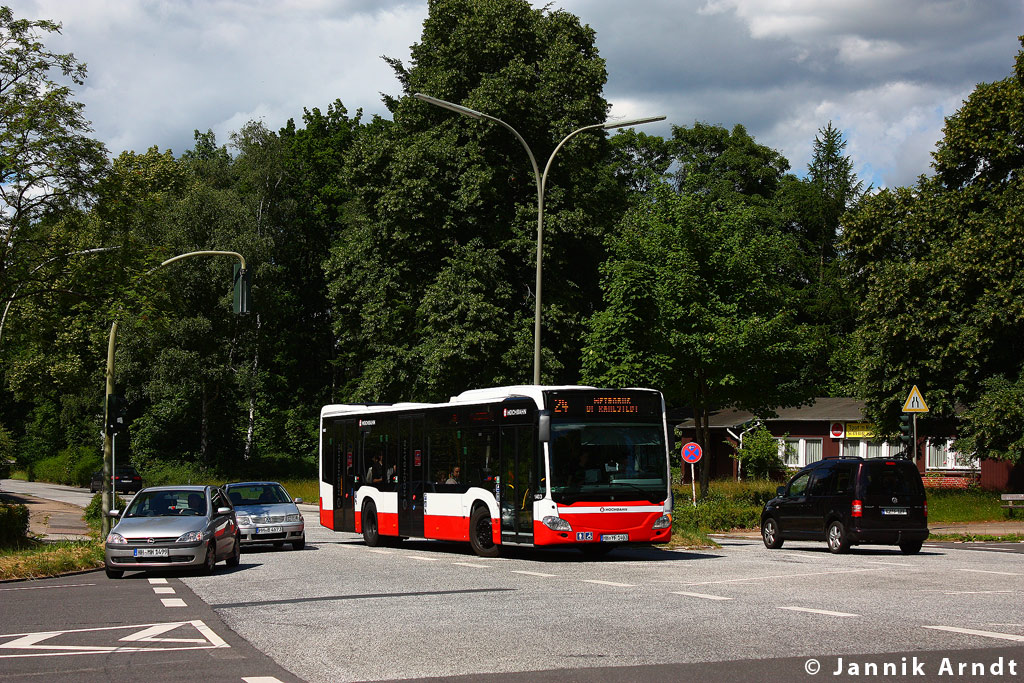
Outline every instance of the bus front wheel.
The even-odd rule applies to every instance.
[[[477,555],[483,557],[497,557],[500,549],[493,539],[493,524],[488,508],[482,505],[473,510],[470,518],[469,535],[472,548]]]
[[[377,547],[380,543],[379,529],[375,505],[371,500],[363,508],[361,516],[363,538],[367,546],[372,547]]]

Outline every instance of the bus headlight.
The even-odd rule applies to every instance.
[[[652,529],[663,529],[671,527],[672,521],[671,516],[666,514],[659,517],[654,523]]]
[[[565,520],[559,517],[553,516],[544,516],[541,522],[548,528],[553,531],[568,532],[572,531],[571,525]]]

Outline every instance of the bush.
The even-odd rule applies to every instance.
[[[32,465],[31,473],[34,480],[66,485],[84,487],[89,485],[93,473],[102,467],[102,457],[96,448],[87,446],[70,446],[60,451],[57,455],[37,461]]]
[[[15,545],[24,540],[28,536],[29,514],[27,506],[20,504],[10,504],[0,502],[0,546],[6,546]]]
[[[192,463],[174,462],[167,462],[151,460],[138,465],[144,486],[180,485],[201,484],[213,484],[218,485],[223,483],[222,478],[218,477],[216,472]]]
[[[90,527],[98,529],[102,524],[102,518],[105,513],[102,504],[102,493],[96,493],[91,500],[84,513],[84,519]],[[124,510],[127,502],[123,497],[117,496],[113,504],[113,509]]]
[[[749,478],[760,479],[775,479],[787,470],[779,452],[779,441],[761,424],[743,437],[743,447],[739,449],[736,456],[741,462],[744,475]]]
[[[775,496],[776,483],[760,480],[737,482],[729,480],[712,481],[707,498],[697,500],[697,506],[693,507],[690,488],[680,486],[674,490],[675,507],[674,514],[674,526],[680,529],[695,530],[703,532],[726,531],[738,528],[754,528],[759,526],[761,513],[765,503]]]

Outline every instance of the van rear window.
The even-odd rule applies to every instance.
[[[924,493],[921,478],[917,468],[908,462],[869,462],[863,464],[867,495],[919,495]]]

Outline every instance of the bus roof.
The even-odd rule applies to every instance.
[[[391,411],[454,405],[499,402],[511,397],[527,397],[533,399],[538,408],[543,408],[543,393],[549,391],[572,390],[600,390],[596,387],[575,385],[541,386],[534,385],[516,385],[512,386],[468,390],[450,398],[447,403],[427,403],[405,402],[390,404],[337,404],[322,406],[321,417],[361,413],[393,412]],[[656,391],[649,388],[630,388],[630,390]]]

